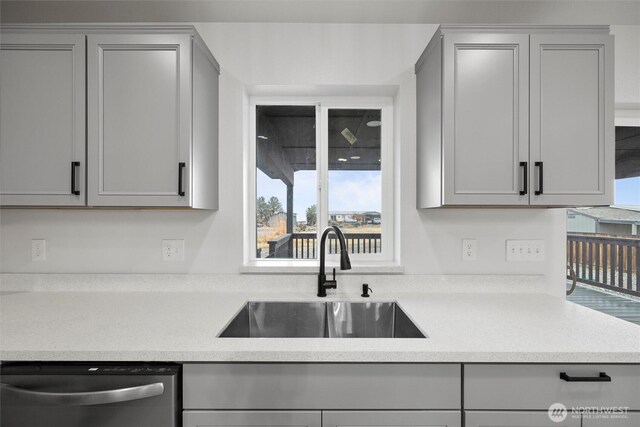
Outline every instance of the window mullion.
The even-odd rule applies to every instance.
[[[317,163],[318,189],[317,201],[318,203],[318,222],[317,227],[318,239],[317,237],[318,256],[319,258],[319,252],[320,238],[322,233],[327,226],[328,222],[328,213],[327,209],[328,203],[328,131],[327,126],[328,112],[327,108],[319,104],[317,108],[316,123],[317,146],[316,146],[318,162]]]

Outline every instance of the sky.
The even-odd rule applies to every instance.
[[[381,182],[380,171],[329,171],[329,211],[381,211]],[[294,212],[297,216],[298,221],[306,220],[306,209],[316,203],[316,171],[296,171],[294,177]],[[286,187],[283,182],[277,179],[271,179],[257,168],[257,197],[263,196],[267,200],[273,196],[277,196],[283,207],[286,208]]]
[[[615,205],[640,205],[640,177],[632,177],[634,178],[620,179],[615,181]]]

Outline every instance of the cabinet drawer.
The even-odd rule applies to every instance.
[[[507,412],[493,411],[481,412],[465,411],[465,427],[581,427],[581,415],[573,416],[569,413],[563,420],[558,419],[552,420],[549,416],[547,411],[541,412]]]
[[[323,411],[322,416],[322,427],[460,427],[461,423],[461,411]]]
[[[633,413],[629,412],[629,413],[610,415],[601,415],[597,414],[593,415],[584,415],[582,422],[582,427],[636,427],[640,426],[640,413],[637,412]]]
[[[640,409],[640,365],[465,365],[464,392],[465,408],[472,409],[547,410],[552,403],[563,403],[566,407],[603,406],[628,407],[631,411]],[[559,377],[563,372],[567,374],[570,380],[585,378],[589,379],[598,377],[601,371],[611,378],[611,382],[586,381],[567,381]]]
[[[277,426],[280,427],[321,427],[321,411],[183,411],[183,427],[190,427],[258,427]]]
[[[316,409],[375,409],[404,410],[427,409],[452,410],[461,409],[461,366],[454,364],[263,364],[240,363],[236,364],[185,364],[183,368],[184,388],[183,386],[184,409],[303,409],[307,410]]]

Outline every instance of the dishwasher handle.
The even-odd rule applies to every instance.
[[[164,384],[160,382],[155,383],[132,387],[100,391],[82,392],[45,392],[30,390],[7,384],[0,384],[0,391],[7,392],[17,395],[33,404],[46,405],[75,406],[102,405],[131,401],[164,395]]]

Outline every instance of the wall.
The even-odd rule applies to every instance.
[[[220,85],[220,168],[223,188],[220,194],[220,210],[216,212],[77,209],[0,210],[0,259],[2,272],[88,272],[237,273],[242,263],[243,200],[243,123],[245,112],[245,85],[395,85],[399,87],[397,102],[397,182],[400,217],[400,255],[407,274],[545,274],[550,282],[549,292],[559,295],[563,293],[565,209],[455,209],[418,211],[415,207],[415,80],[412,67],[435,30],[435,25],[411,24],[259,24],[201,23],[197,28],[222,66]],[[547,263],[505,263],[505,238],[542,239],[546,241]],[[160,253],[161,239],[185,238],[187,260],[183,263],[162,263]],[[47,262],[30,262],[30,240],[34,238],[47,238]],[[476,238],[478,242],[478,261],[461,262],[461,238]],[[630,43],[630,50],[638,45]]]

